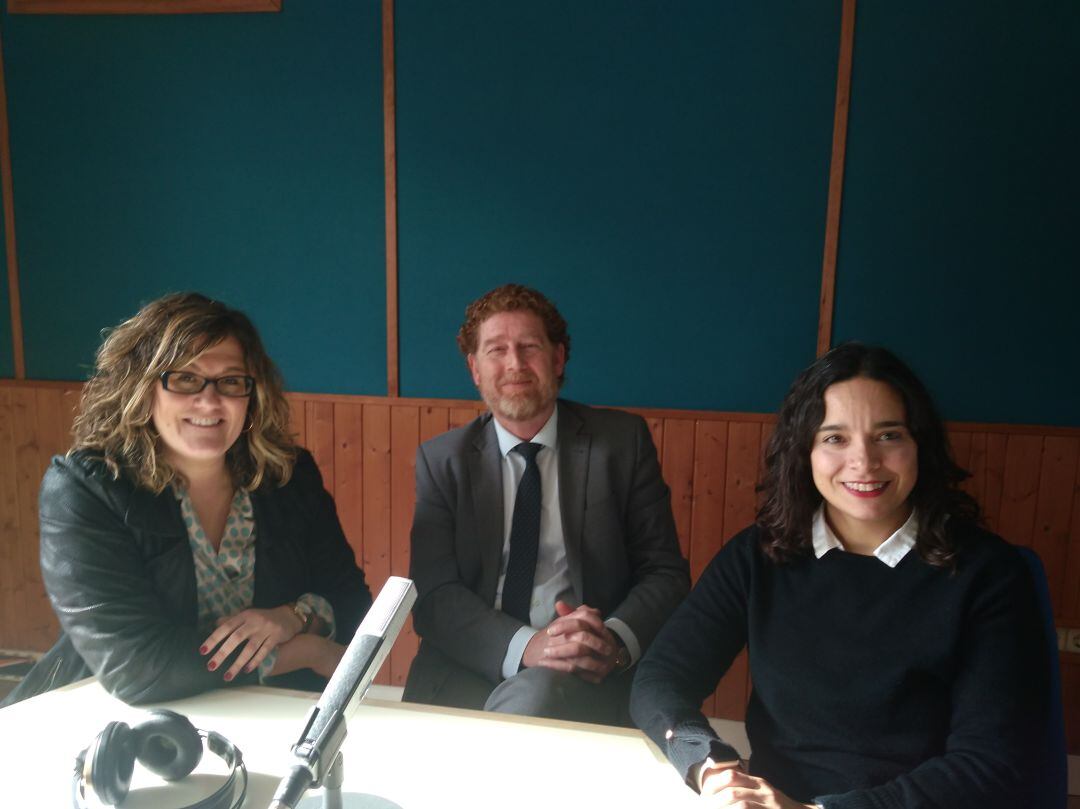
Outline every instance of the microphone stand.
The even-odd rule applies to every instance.
[[[340,748],[347,734],[346,717],[363,696],[395,641],[416,598],[416,589],[411,580],[391,576],[362,622],[316,705],[311,708],[297,742],[291,747],[295,762],[275,793],[269,809],[294,809],[310,787],[325,787],[324,806],[328,809],[341,809],[344,771]]]

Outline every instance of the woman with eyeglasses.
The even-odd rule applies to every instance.
[[[40,492],[41,567],[44,583],[63,630],[60,638],[7,700],[13,702],[92,674],[112,693],[131,704],[173,699],[229,684],[265,682],[296,686],[330,676],[372,599],[311,455],[289,438],[289,414],[280,377],[248,317],[200,294],[172,294],[152,302],[110,332],[98,352],[95,370],[83,389],[71,451],[52,460]]]
[[[712,807],[872,809],[1038,808],[1036,769],[1049,711],[1044,635],[1030,573],[1017,550],[979,525],[979,506],[959,485],[967,475],[951,458],[945,430],[926,388],[906,365],[885,349],[849,342],[827,353],[799,375],[784,400],[765,455],[764,500],[755,523],[727,541],[639,662],[630,703],[633,719],[661,747],[686,781]],[[745,717],[752,755],[748,763],[711,728],[700,707],[742,648],[748,649],[753,690]]]

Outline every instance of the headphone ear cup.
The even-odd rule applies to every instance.
[[[203,743],[198,731],[185,716],[171,711],[159,710],[151,713],[149,717],[132,729],[133,747],[139,761],[150,770],[168,781],[174,781],[189,775],[198,764],[203,754]]]
[[[122,802],[129,790],[133,772],[135,757],[133,746],[133,736],[131,728],[125,722],[111,722],[99,733],[88,754],[91,759],[89,780],[93,790],[101,801],[107,805],[114,806]]]

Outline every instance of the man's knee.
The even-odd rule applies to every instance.
[[[503,682],[492,691],[483,708],[489,711],[558,719],[581,720],[578,704],[584,696],[582,686],[587,685],[574,675],[539,667],[525,669]]]

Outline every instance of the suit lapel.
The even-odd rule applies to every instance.
[[[490,604],[494,602],[501,562],[505,528],[504,519],[501,456],[492,419],[489,415],[474,442],[469,458],[469,472],[481,559],[481,597]]]
[[[583,420],[561,400],[558,405],[558,448],[559,502],[569,571],[574,591],[579,600],[583,600],[582,542],[591,437],[586,430]]]

